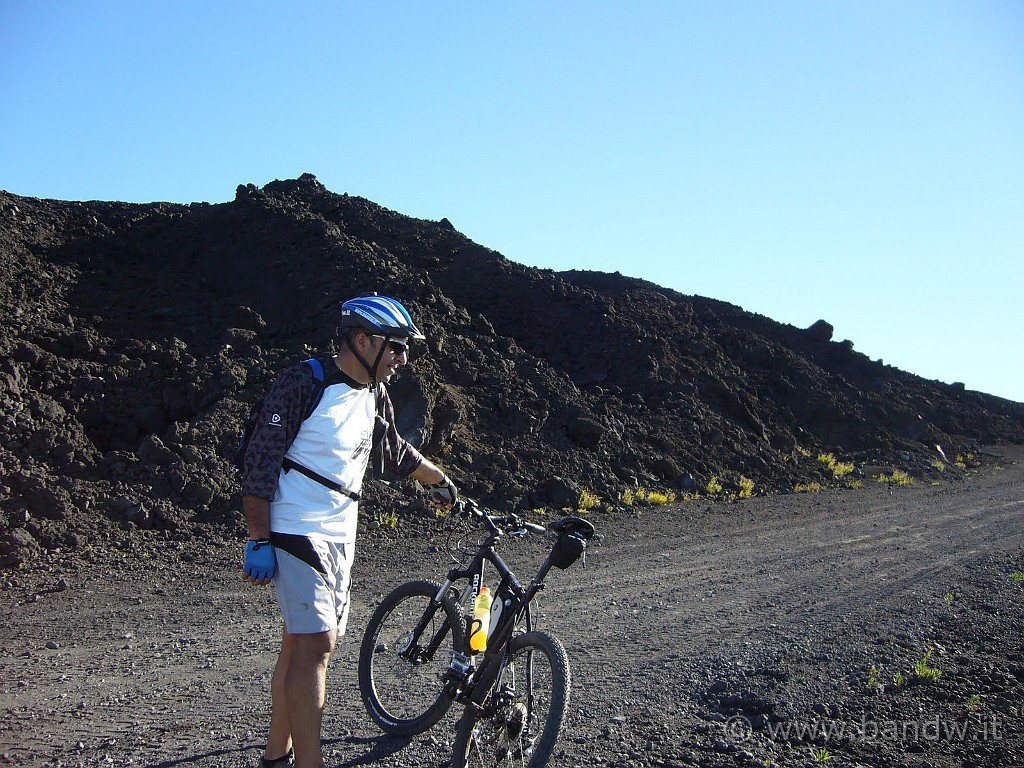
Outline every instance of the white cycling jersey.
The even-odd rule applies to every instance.
[[[357,389],[343,382],[331,384],[325,388],[322,399],[311,415],[304,421],[284,456],[357,494],[360,490],[371,452],[376,409],[375,397],[372,391],[364,387]],[[280,470],[276,492],[271,504],[271,531],[305,536],[312,535],[335,542],[354,543],[356,536],[358,502],[343,494],[332,490],[295,470]]]

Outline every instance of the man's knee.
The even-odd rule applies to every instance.
[[[336,632],[327,632],[295,634],[290,635],[292,657],[300,657],[307,661],[316,661],[321,660],[326,661],[334,650],[336,639]]]

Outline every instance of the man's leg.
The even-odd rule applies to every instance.
[[[323,765],[321,746],[321,725],[326,696],[326,671],[336,638],[336,631],[308,634],[288,634],[284,645],[291,645],[284,680],[284,695],[293,748],[295,752],[295,768],[319,768]]]
[[[293,647],[292,636],[283,630],[281,649],[271,680],[272,708],[271,721],[264,758],[270,761],[276,760],[286,755],[292,747],[292,740],[287,701],[285,694],[285,682]]]
[[[349,569],[351,562],[351,547],[296,536],[280,536],[275,545],[278,562],[275,591],[286,625],[279,657],[272,679],[273,708],[267,754],[274,758],[287,753],[289,743],[294,750],[295,768],[322,768],[321,735],[322,720],[326,697],[326,670],[343,621],[347,617]]]

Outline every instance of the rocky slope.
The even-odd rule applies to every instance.
[[[0,566],[16,566],[56,551],[93,559],[105,549],[139,546],[138,529],[189,531],[214,539],[238,535],[241,521],[228,457],[244,414],[278,371],[299,358],[332,349],[337,301],[372,289],[403,300],[430,337],[392,388],[403,433],[447,468],[463,490],[495,506],[576,507],[583,490],[614,506],[629,488],[705,494],[713,477],[727,496],[752,483],[754,494],[791,491],[797,482],[829,485],[892,469],[956,479],[982,443],[1024,443],[1024,405],[916,377],[857,353],[850,341],[834,341],[826,320],[798,329],[711,299],[684,295],[617,274],[544,271],[521,266],[459,234],[449,223],[411,219],[357,197],[331,193],[308,173],[295,180],[240,186],[232,203],[183,205],[41,200],[0,192],[0,294],[4,327],[0,347]],[[371,484],[364,510],[367,525],[394,509],[417,511],[417,496],[395,480]],[[842,479],[816,458],[824,452],[857,468]]]

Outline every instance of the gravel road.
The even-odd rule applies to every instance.
[[[963,482],[898,487],[867,481],[863,489],[754,498],[730,502],[689,501],[673,507],[591,515],[604,537],[581,566],[553,574],[540,604],[541,624],[564,641],[573,664],[572,715],[551,765],[691,766],[778,765],[907,766],[1024,765],[1024,661],[1020,640],[1024,602],[1024,449],[995,447],[985,465]],[[267,689],[279,624],[271,591],[247,586],[237,577],[241,545],[142,531],[163,541],[156,556],[119,552],[90,570],[58,562],[0,576],[3,601],[0,635],[0,766],[256,766],[270,706]],[[355,574],[355,603],[349,632],[332,661],[325,731],[328,766],[439,766],[447,762],[453,719],[410,741],[384,737],[375,729],[358,700],[354,658],[365,621],[379,597],[405,579],[441,575],[447,568],[443,541],[400,531],[379,530],[363,540]],[[538,543],[508,544],[507,555],[526,574],[542,552]]]

